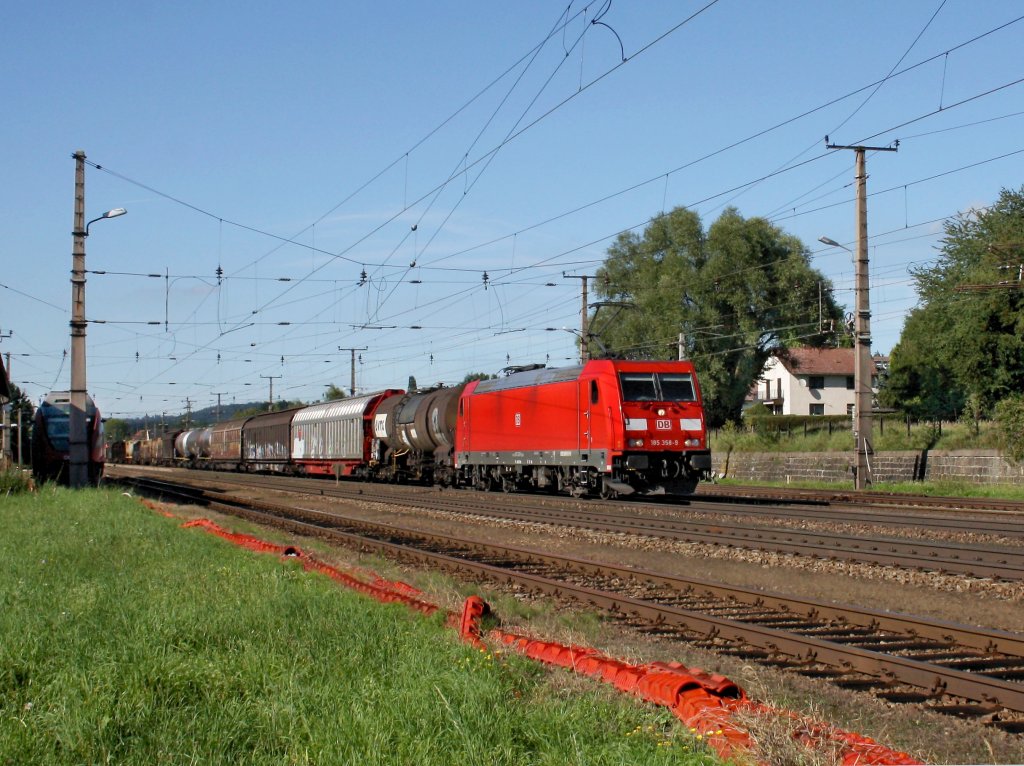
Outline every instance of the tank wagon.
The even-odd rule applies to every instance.
[[[47,395],[35,413],[31,447],[34,478],[39,482],[54,481],[64,484],[69,484],[70,446],[69,442],[70,426],[71,394],[67,391],[54,391]],[[101,415],[92,398],[86,395],[86,426],[88,457],[88,481],[92,484],[97,484],[103,472],[105,459],[105,450]]]
[[[209,458],[209,453],[211,434],[211,428],[201,428],[184,431],[177,435],[175,439],[175,453],[176,457],[194,464],[200,460]]]
[[[456,483],[457,478],[454,468],[455,418],[459,397],[464,388],[465,384],[453,387],[444,387],[392,397],[381,402],[374,415],[373,424],[376,440],[372,475],[380,479],[391,481],[409,480],[448,486]]]
[[[256,416],[177,434],[174,458],[194,467],[358,478],[377,481],[412,482],[507,491],[536,490],[607,497],[633,495],[690,494],[711,471],[711,459],[700,392],[693,366],[688,362],[594,360],[575,367],[550,369],[539,366],[513,369],[507,377],[407,393],[398,389]]]

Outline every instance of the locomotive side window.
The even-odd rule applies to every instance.
[[[644,373],[622,372],[619,376],[624,401],[654,401],[658,400],[654,373]]]
[[[688,374],[666,373],[660,373],[658,376],[664,401],[696,401],[692,375]]]
[[[599,393],[598,384],[596,380],[592,380],[590,383],[590,400],[592,404],[597,404],[599,400]]]

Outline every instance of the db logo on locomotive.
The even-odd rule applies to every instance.
[[[657,419],[656,422],[656,430],[671,430],[671,420],[665,419]]]

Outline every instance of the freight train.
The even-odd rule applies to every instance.
[[[33,474],[37,482],[52,481],[68,485],[70,479],[70,448],[69,444],[70,426],[71,394],[67,391],[55,391],[49,393],[36,411],[31,445]],[[86,395],[86,424],[88,459],[88,480],[90,484],[96,485],[103,473],[105,456],[102,419],[93,399]]]
[[[330,476],[507,491],[535,490],[606,497],[661,494],[686,495],[711,474],[711,459],[701,397],[695,372],[690,362],[594,360],[579,366],[553,369],[538,365],[509,369],[504,377],[414,392],[395,389],[236,420],[141,441],[123,451],[129,463],[186,465],[193,468]]]

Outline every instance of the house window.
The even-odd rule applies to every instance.
[[[853,416],[855,409],[855,404],[851,403],[847,403],[847,415],[852,416]]]
[[[825,414],[824,409],[824,403],[813,403],[809,405],[809,414],[813,416]]]
[[[812,389],[821,389],[825,387],[824,376],[810,376],[808,380],[808,387]]]
[[[853,390],[855,387],[855,376],[846,376],[846,388],[849,390]]]

